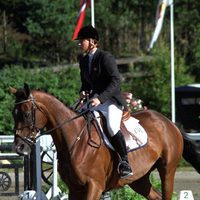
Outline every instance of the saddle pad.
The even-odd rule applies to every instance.
[[[131,117],[127,120],[122,122],[121,129],[122,132],[125,138],[127,148],[127,152],[129,152],[135,150],[144,146],[147,142],[147,134],[143,127],[139,124],[139,120],[136,119],[132,117]],[[93,113],[98,123],[99,128],[101,133],[102,138],[106,146],[111,149],[114,150],[114,149],[108,138],[104,132],[100,122],[102,120],[98,111],[93,111]],[[126,132],[126,134],[123,133]]]
[[[140,125],[139,120],[131,116],[128,120],[122,122],[121,129],[121,130],[124,135],[126,143],[128,153],[129,152],[135,150],[142,147],[146,144],[148,139],[147,134],[144,128]],[[125,129],[127,130],[124,130]]]

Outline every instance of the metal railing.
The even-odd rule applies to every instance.
[[[4,136],[0,136],[0,196],[10,196],[19,195],[19,170],[21,167],[22,169],[24,165],[23,162],[23,157],[20,156],[16,153],[12,152],[12,144],[14,140],[14,136],[2,135]],[[12,184],[12,179],[10,175],[10,169],[13,169],[14,172],[15,186],[14,192],[10,192],[10,188]]]

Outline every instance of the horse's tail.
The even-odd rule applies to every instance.
[[[189,139],[183,134],[184,144],[183,154],[183,158],[193,166],[196,171],[200,174],[200,147],[196,145]]]

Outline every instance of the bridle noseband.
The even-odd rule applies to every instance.
[[[20,139],[29,144],[34,144],[36,140],[37,137],[40,136],[40,129],[35,126],[36,119],[35,118],[35,112],[37,107],[35,101],[35,100],[32,94],[31,93],[28,99],[17,102],[16,101],[15,105],[25,104],[24,103],[30,102],[32,103],[31,110],[23,113],[23,119],[24,121],[27,125],[20,128],[15,128],[16,133],[17,137],[20,137]],[[22,137],[20,134],[21,131],[26,128],[28,128],[30,130],[31,134],[27,137]]]

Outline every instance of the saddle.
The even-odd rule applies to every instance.
[[[139,124],[139,120],[135,119],[137,118],[132,117],[129,111],[127,111],[123,113],[123,115],[120,127],[121,131],[124,136],[126,142],[127,152],[129,152],[135,150],[144,146],[147,142],[147,134],[143,127]],[[97,129],[99,132],[106,146],[111,149],[114,150],[110,142],[110,136],[109,136],[106,124],[106,120],[102,113],[98,111],[92,111],[92,113],[96,122]]]
[[[122,120],[122,122],[128,120],[131,116],[131,115],[129,110],[125,111],[123,111]]]

